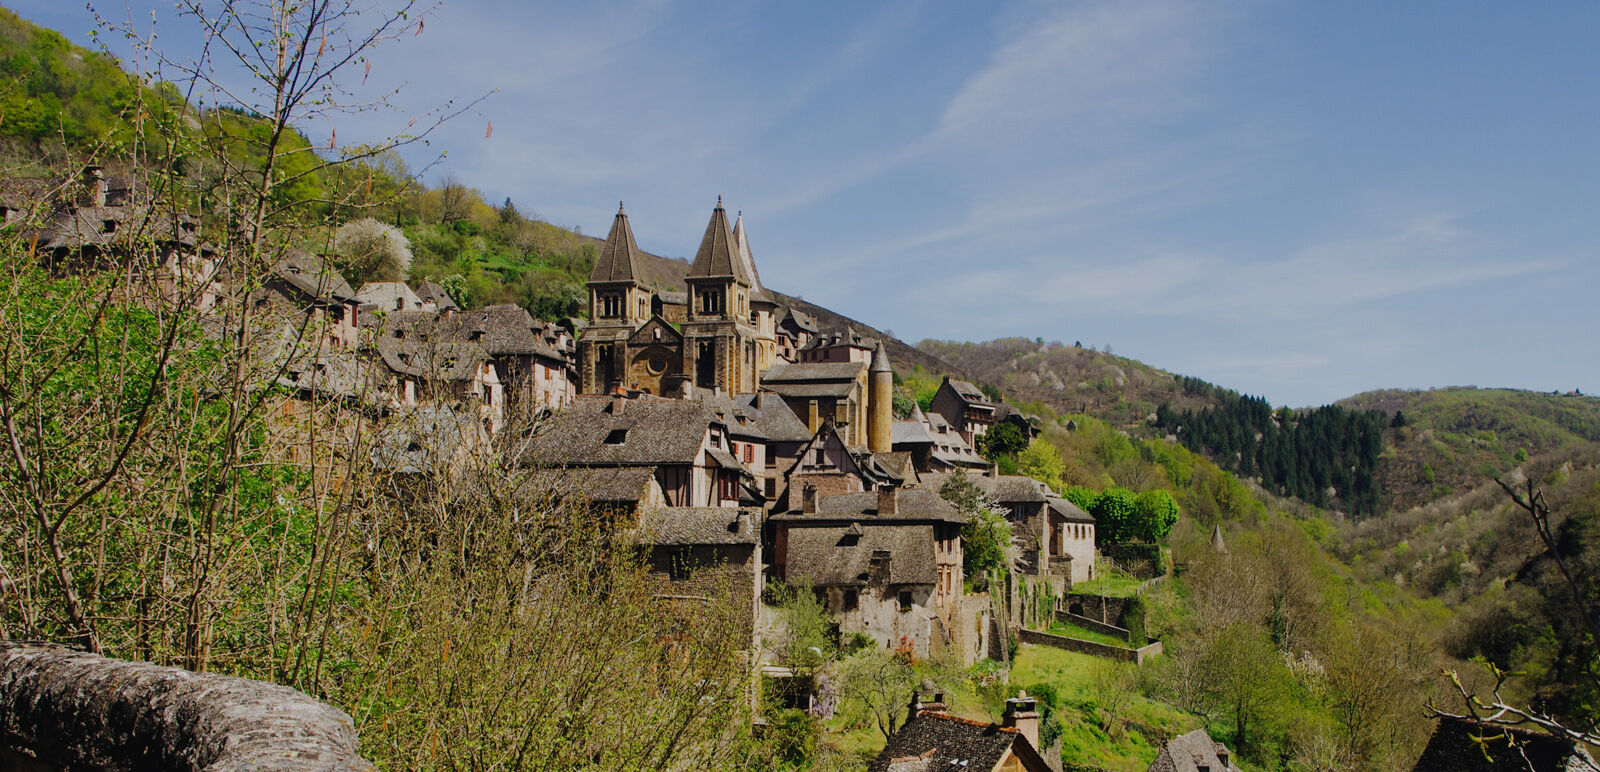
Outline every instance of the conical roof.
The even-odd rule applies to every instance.
[[[731,278],[747,285],[752,283],[750,275],[745,271],[738,254],[738,249],[726,218],[720,195],[694,261],[686,277],[688,279],[715,278]]]
[[[589,280],[594,283],[615,282],[637,282],[639,273],[637,269],[638,249],[626,214],[620,201],[619,210],[615,217],[611,231],[596,260]]]
[[[740,262],[750,278],[753,287],[760,292],[762,288],[758,271],[755,265],[749,245],[747,232],[742,223],[742,211],[736,217],[736,221],[733,230],[733,235],[738,251]]]
[[[1213,533],[1211,539],[1211,545],[1215,552],[1222,554],[1228,554],[1228,550],[1224,541],[1223,535],[1220,529],[1220,525],[1214,525]]]
[[[869,369],[869,372],[892,372],[893,370],[888,358],[885,347],[882,341],[879,341],[874,351]]]

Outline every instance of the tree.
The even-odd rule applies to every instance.
[[[1009,564],[1013,543],[1011,524],[1004,516],[1001,507],[983,494],[982,490],[962,473],[958,472],[945,481],[940,490],[940,495],[968,518],[962,532],[964,562],[963,569],[970,582],[986,582],[990,573]]]
[[[1179,508],[1175,500],[1168,491],[1161,489],[1152,489],[1135,495],[1135,516],[1130,535],[1134,538],[1148,542],[1156,542],[1165,538],[1171,531],[1179,516]]]
[[[1010,422],[1000,422],[989,427],[978,439],[979,451],[989,460],[993,461],[1003,456],[1014,457],[1028,445],[1028,439],[1020,428]]]
[[[1035,438],[1018,454],[1017,461],[1019,472],[1032,478],[1047,483],[1052,489],[1061,490],[1062,479],[1066,466],[1059,452],[1053,444],[1041,438]]]
[[[348,222],[338,228],[334,245],[347,262],[348,278],[356,285],[370,281],[404,281],[407,277],[412,261],[410,242],[399,228],[379,222],[371,217]]]
[[[917,685],[915,669],[907,658],[889,649],[870,647],[843,660],[839,666],[839,676],[842,683],[840,695],[842,709],[863,721],[871,721],[887,741],[904,721],[906,709]]]

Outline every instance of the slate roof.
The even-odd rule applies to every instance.
[[[869,365],[864,362],[835,362],[829,363],[807,362],[775,364],[762,379],[762,385],[777,384],[794,384],[812,382],[853,382]]]
[[[1197,772],[1202,765],[1212,772],[1223,772],[1227,770],[1237,770],[1236,765],[1223,765],[1218,755],[1217,746],[1203,729],[1198,729],[1168,741],[1160,750],[1156,759],[1146,772]]]
[[[621,414],[613,414],[611,399],[584,398],[576,400],[540,426],[519,454],[518,463],[525,465],[563,466],[623,466],[692,464],[698,457],[709,426],[718,422],[714,407],[700,402],[649,399],[625,400]],[[606,440],[614,430],[624,430],[621,444],[607,444]]]
[[[178,245],[192,247],[198,244],[196,220],[188,215],[179,215],[175,221],[170,214],[161,214],[148,207],[120,206],[82,206],[59,209],[52,213],[40,232],[39,247],[45,249],[69,249],[125,247],[141,242]]]
[[[459,307],[442,286],[431,281],[423,281],[415,289],[416,295],[424,302],[434,303],[438,311],[459,310]]]
[[[986,772],[995,768],[1010,750],[1022,756],[1021,747],[1029,747],[1025,739],[1014,729],[1003,728],[991,723],[975,721],[943,713],[922,713],[910,719],[887,742],[883,750],[868,768],[869,772],[946,772],[957,769],[963,772]]]
[[[948,382],[954,393],[965,401],[974,405],[993,406],[981,389],[969,382],[949,378]]]
[[[737,396],[735,400],[755,421],[769,442],[805,442],[811,439],[813,434],[783,399],[757,393]]]
[[[1424,751],[1413,768],[1413,772],[1534,772],[1591,772],[1600,769],[1586,751],[1547,733],[1478,724],[1458,719],[1442,718]],[[1484,744],[1473,741],[1472,736],[1484,737]],[[1517,746],[1511,747],[1509,740],[1514,740]]]
[[[756,544],[760,536],[759,518],[751,510],[727,507],[663,507],[644,510],[639,515],[638,537],[647,543],[668,546]]]
[[[356,299],[363,304],[370,304],[383,311],[421,311],[423,299],[403,282],[396,281],[388,282],[366,282],[356,293]],[[396,308],[396,301],[400,301],[400,306]]]
[[[446,406],[422,406],[396,418],[377,433],[370,458],[377,469],[397,474],[419,474],[451,463],[458,453],[484,442],[482,425],[471,414],[458,412]]]
[[[744,406],[745,401],[741,398],[724,394],[702,391],[697,393],[697,399],[715,408],[719,419],[725,426],[730,437],[766,441],[768,437],[756,413]]]
[[[1097,524],[1095,518],[1067,499],[1057,497],[1053,495],[1047,495],[1047,506],[1059,517],[1067,522],[1071,522],[1091,524]]]
[[[759,276],[748,241],[748,234],[742,223],[742,211],[736,215],[736,220],[733,230],[733,235],[742,267],[749,276],[753,289],[752,299],[757,299],[770,301],[762,287]]]
[[[639,251],[625,211],[620,203],[609,236],[597,255],[589,282],[603,283],[612,282],[637,282],[639,275],[637,265]]]
[[[381,346],[384,341],[403,340],[412,342],[469,344],[482,347],[490,356],[536,355],[559,361],[565,360],[565,353],[558,348],[552,326],[536,320],[522,307],[506,304],[468,311],[440,314],[430,311],[386,311],[380,315],[371,313],[362,315],[362,327],[377,327],[381,330],[375,337]],[[396,332],[404,333],[397,339]]]
[[[688,302],[688,296],[687,292],[670,291],[661,291],[656,293],[656,297],[660,299],[663,304],[670,305],[687,306]]]
[[[373,369],[354,351],[343,348],[325,348],[302,344],[292,360],[284,362],[300,333],[297,325],[285,324],[281,329],[273,351],[265,352],[274,369],[282,363],[282,371],[275,379],[276,383],[299,391],[343,398],[375,399],[377,391],[372,383]]]
[[[895,446],[904,445],[912,445],[935,444],[935,439],[923,422],[912,420],[904,420],[891,423],[891,445]]]
[[[965,524],[966,519],[956,508],[942,498],[935,488],[903,488],[898,491],[897,513],[893,515],[878,515],[878,493],[871,492],[840,494],[819,498],[816,513],[806,513],[796,510],[774,515],[774,519],[789,521],[825,521],[846,519],[869,518],[881,521],[911,521],[916,522],[939,521]],[[791,498],[790,507],[798,506],[798,496]]]
[[[573,494],[584,496],[593,502],[635,504],[643,498],[648,485],[656,470],[652,465],[631,467],[573,467],[540,469],[531,478],[537,488],[555,495]]]
[[[312,298],[331,298],[338,301],[354,300],[357,295],[342,276],[314,255],[299,249],[288,249],[273,266],[272,273]]]
[[[770,391],[787,397],[800,398],[818,398],[825,397],[840,398],[849,397],[854,387],[854,382],[809,382],[787,383],[769,383],[763,382],[762,386]]]
[[[719,197],[718,203],[713,212],[691,268],[686,275],[686,279],[721,278],[730,278],[747,285],[752,284],[752,278],[744,268],[726,218],[726,214]]]
[[[428,380],[461,381],[473,379],[489,356],[486,350],[478,344],[444,340],[398,339],[387,336],[377,338],[377,348],[384,363],[390,370],[400,374]]]
[[[784,307],[778,316],[776,322],[777,326],[789,326],[801,331],[816,333],[820,329],[814,318],[807,314],[791,307]]]
[[[931,584],[938,582],[933,529],[927,525],[910,525],[863,522],[856,528],[861,535],[849,536],[852,525],[808,527],[790,527],[787,531],[786,579],[791,582],[802,581],[819,586],[862,586],[867,584],[874,553],[888,552],[889,560],[888,585]]]

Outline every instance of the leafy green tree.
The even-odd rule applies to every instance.
[[[993,461],[1003,456],[1014,457],[1028,446],[1028,439],[1022,430],[1014,424],[1003,422],[992,425],[978,439],[979,451],[986,458]]]
[[[1065,462],[1055,446],[1042,438],[1035,438],[1017,456],[1018,469],[1020,473],[1046,483],[1053,489],[1060,490],[1062,483],[1062,477],[1066,468]]]
[[[1135,538],[1149,542],[1159,541],[1168,535],[1177,521],[1179,514],[1178,504],[1168,491],[1161,489],[1152,489],[1139,494],[1135,498],[1135,517],[1131,535]]]
[[[1101,543],[1113,543],[1126,541],[1134,537],[1137,514],[1136,496],[1125,488],[1113,487],[1107,489],[1096,496],[1092,504],[1093,508],[1087,511],[1096,518],[1096,536]]]
[[[962,533],[963,543],[964,571],[970,581],[984,582],[991,571],[1004,565],[1012,542],[1011,525],[1000,512],[1000,508],[986,497],[976,485],[961,472],[949,477],[940,490],[940,495],[968,518]]]

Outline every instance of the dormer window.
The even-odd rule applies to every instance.
[[[603,443],[607,445],[623,445],[626,440],[627,428],[620,428],[609,431]]]
[[[474,330],[469,333],[469,339],[473,341],[481,340],[484,334],[482,330]]]
[[[405,337],[405,329],[395,329],[392,336],[396,339],[403,340]]]
[[[108,219],[101,222],[100,231],[102,233],[108,234],[115,233],[117,225],[117,221]]]
[[[399,311],[404,310],[404,298],[396,298],[394,302],[394,310]]]

